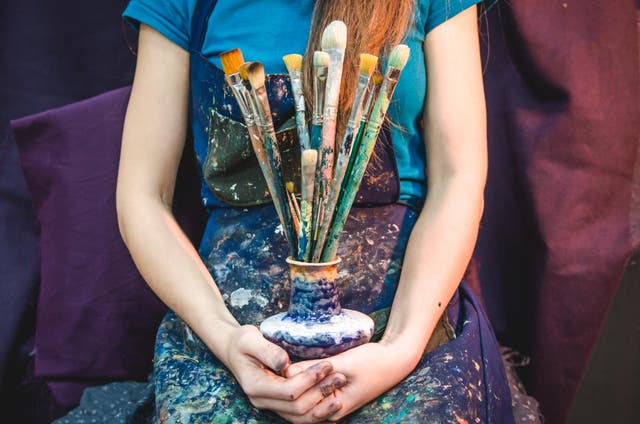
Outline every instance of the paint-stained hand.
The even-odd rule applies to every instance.
[[[344,386],[335,390],[328,398],[342,405],[341,409],[327,418],[328,421],[338,421],[382,394],[398,383],[408,375],[416,365],[415,356],[409,354],[407,347],[378,343],[368,343],[323,360],[306,361],[293,364],[287,368],[286,373],[287,377],[292,378],[297,375],[306,373],[309,369],[327,361],[333,364],[334,372],[346,376],[347,382]],[[319,404],[317,408],[319,413],[324,412]],[[326,398],[324,403],[329,402]]]
[[[342,405],[332,394],[346,383],[345,375],[333,372],[333,365],[327,361],[319,361],[288,377],[284,377],[290,365],[290,359],[283,349],[265,339],[255,326],[241,326],[231,341],[226,352],[228,366],[255,408],[271,410],[292,423],[312,423],[325,422],[329,416],[339,411]]]

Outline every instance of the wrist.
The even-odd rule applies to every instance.
[[[209,349],[225,366],[229,367],[229,357],[228,348],[232,341],[237,330],[241,327],[239,323],[233,319],[221,318],[213,318],[208,322],[206,327],[203,332],[202,339]]]
[[[388,338],[386,333],[378,343],[385,347],[393,361],[396,365],[404,370],[404,374],[410,373],[417,365],[423,355],[424,347],[407,337],[397,337],[389,335]]]

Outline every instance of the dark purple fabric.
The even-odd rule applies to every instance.
[[[490,162],[485,214],[478,250],[484,293],[495,327],[509,343],[532,356],[526,382],[534,397],[540,400],[543,413],[551,424],[564,421],[587,360],[623,271],[624,262],[638,238],[632,239],[630,223],[640,218],[632,209],[631,182],[638,149],[639,120],[637,10],[632,0],[612,2],[561,2],[546,0],[535,2],[501,2],[500,8],[490,13],[488,38],[490,47],[485,77],[488,106]]]
[[[7,120],[67,104],[130,83],[135,57],[129,52],[120,14],[127,0],[87,2],[80,0],[53,2],[46,0],[8,0],[0,2],[0,314],[0,404],[5,415],[17,407],[15,384],[16,363],[25,359],[16,357],[28,351],[21,349],[27,337],[32,336],[35,304],[32,300],[37,293],[39,281],[39,262],[37,250],[38,233],[32,206],[19,163],[17,152]],[[42,403],[35,402],[32,407],[45,407]],[[14,415],[16,422],[33,422],[20,419]]]
[[[138,274],[118,231],[115,207],[115,190],[124,112],[128,100],[129,88],[122,88],[91,99],[12,122],[26,178],[40,225],[41,284],[39,300],[37,305],[35,375],[49,380],[82,379],[144,379],[150,370],[155,330],[165,308],[151,292]],[[199,237],[197,192],[182,185],[182,200],[188,213],[175,212],[189,222],[188,232],[195,238]],[[77,390],[68,391],[68,384],[57,385],[65,389],[56,397],[72,407],[82,393]],[[49,384],[54,394],[57,388]]]

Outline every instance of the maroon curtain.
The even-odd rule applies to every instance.
[[[538,0],[501,2],[499,9],[489,13],[488,31],[484,33],[487,62],[485,78],[489,116],[490,169],[486,194],[486,210],[477,252],[484,295],[493,321],[504,342],[531,356],[525,382],[533,395],[539,400],[548,423],[563,423],[622,273],[625,259],[639,240],[637,228],[640,223],[637,204],[640,186],[636,184],[634,208],[632,190],[639,145],[639,103],[637,8],[632,0],[609,2],[582,2]]]

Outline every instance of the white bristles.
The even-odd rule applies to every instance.
[[[329,54],[325,52],[321,51],[315,51],[314,54],[314,58],[313,63],[314,67],[328,67],[330,60]]]
[[[405,67],[409,57],[410,51],[409,47],[403,44],[398,44],[392,51],[389,57],[388,62],[388,66],[401,70]]]
[[[347,40],[347,28],[344,22],[337,20],[331,22],[325,29],[322,34],[321,47],[323,50],[330,49],[345,49]]]

